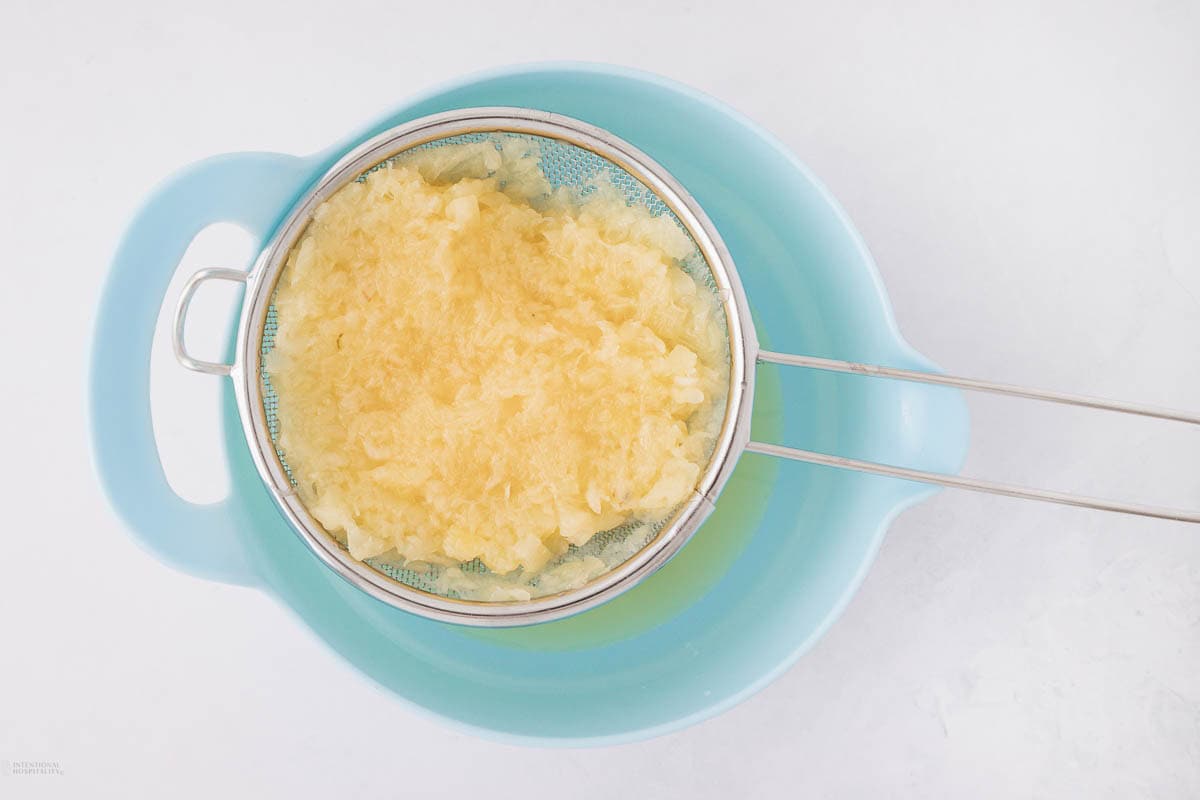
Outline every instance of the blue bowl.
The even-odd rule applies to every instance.
[[[744,454],[706,524],[670,564],[617,599],[572,618],[525,628],[487,631],[434,622],[396,610],[351,587],[319,562],[280,517],[253,468],[229,386],[223,403],[234,493],[222,503],[199,507],[174,496],[163,475],[150,423],[148,359],[155,319],[176,266],[194,235],[216,221],[238,222],[265,243],[288,210],[339,155],[374,134],[426,114],[470,106],[523,106],[558,112],[606,128],[659,161],[697,198],[726,241],[749,297],[760,341],[768,349],[934,370],[898,333],[879,277],[863,243],[832,196],[779,142],[731,109],[693,90],[651,75],[601,65],[544,63],[475,75],[403,104],[375,124],[322,153],[303,158],[265,153],[232,154],[200,162],[165,182],[138,213],[118,250],[100,307],[92,362],[91,411],[96,466],[111,501],[138,540],[157,557],[195,575],[256,586],[275,595],[349,663],[415,707],[489,737],[542,744],[616,743],[667,733],[723,711],[769,683],[807,650],[838,615],[862,579],[893,516],[934,491],[921,485]],[[757,440],[954,473],[965,455],[969,422],[960,392],[942,388],[760,365],[752,431]]]

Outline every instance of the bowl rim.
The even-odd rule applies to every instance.
[[[292,614],[347,663],[418,715],[492,741],[529,746],[552,747],[608,746],[638,741],[674,732],[725,712],[766,687],[794,664],[840,617],[870,568],[888,528],[898,514],[939,491],[935,486],[914,486],[881,513],[852,577],[844,583],[821,621],[805,636],[797,639],[784,656],[736,690],[670,720],[609,733],[580,735],[534,734],[476,724],[399,692],[359,642],[339,637],[335,631],[311,618],[285,586],[267,578],[262,585]],[[318,175],[351,147],[396,124],[390,120],[451,93],[488,81],[551,73],[592,74],[646,84],[684,98],[733,121],[764,143],[814,190],[842,227],[842,233],[854,247],[858,264],[876,297],[871,316],[875,325],[881,326],[893,350],[903,359],[933,371],[938,367],[913,348],[900,333],[880,274],[856,227],[828,188],[777,137],[732,107],[697,89],[656,74],[628,67],[592,62],[566,61],[540,61],[496,67],[462,75],[407,97],[350,136],[307,158]],[[965,457],[966,430],[952,459],[959,467]]]

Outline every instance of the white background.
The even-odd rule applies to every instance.
[[[261,149],[305,153],[324,147],[414,92],[467,71],[522,60],[565,58],[613,61],[673,76],[722,98],[778,134],[836,193],[874,250],[906,337],[949,371],[1198,409],[1200,404],[1200,6],[1193,2],[840,3],[504,0],[439,3],[212,0],[189,8],[162,2],[72,3],[6,0],[0,6],[0,250],[7,279],[0,296],[4,373],[0,420],[5,545],[0,560],[0,760],[58,760],[66,776],[0,776],[0,797],[587,797],[1195,797],[1200,795],[1200,529],[946,492],[899,518],[861,591],[829,635],[776,684],[723,717],[651,742],[598,750],[548,751],[491,744],[418,717],[356,674],[264,595],[178,575],[137,549],[108,508],[93,478],[86,431],[85,361],[99,288],[124,223],[154,183],[184,163],[221,151]],[[972,397],[974,440],[967,473],[1200,507],[1200,433],[1168,424]],[[161,348],[155,353],[155,416],[174,481],[189,498],[212,501],[226,490],[216,432],[216,380],[182,372]],[[182,266],[243,265],[247,239],[227,228],[204,236]],[[208,299],[195,338],[213,343],[228,307]]]

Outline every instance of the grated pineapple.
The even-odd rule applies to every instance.
[[[528,155],[486,145],[446,147],[378,169],[325,201],[287,262],[276,289],[278,332],[265,366],[278,395],[279,441],[307,508],[328,531],[346,539],[351,554],[360,560],[392,552],[407,560],[451,565],[478,558],[494,572],[536,571],[569,547],[633,519],[661,518],[692,493],[719,428],[727,382],[727,346],[716,302],[676,262],[695,247],[671,220],[625,204],[618,192],[602,189],[582,204],[561,194],[535,206],[530,196],[546,193],[545,179],[529,180]],[[449,167],[477,162],[487,178],[466,177]]]

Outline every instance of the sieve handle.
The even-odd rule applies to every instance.
[[[248,278],[248,273],[240,270],[221,268],[208,268],[197,271],[186,283],[181,293],[176,309],[173,328],[173,347],[176,358],[184,367],[197,372],[222,376],[229,376],[233,367],[228,364],[205,361],[191,357],[186,351],[185,328],[187,312],[196,291],[202,283],[211,280],[224,280],[245,284]]]
[[[1200,512],[1097,498],[866,461],[772,444],[751,441],[745,450],[783,458],[866,473],[905,479],[948,487],[1111,512],[1194,523],[1200,523]],[[807,356],[760,351],[757,361],[829,371],[917,382],[1147,417],[1200,425],[1200,414],[1175,409],[1107,400],[1081,395],[1028,388],[1014,385],[918,371]]]
[[[193,504],[174,494],[163,471],[152,427],[149,388],[150,354],[155,327],[166,290],[187,247],[199,232],[218,221],[239,224],[264,243],[285,213],[311,181],[318,165],[292,156],[264,153],[242,153],[215,157],[188,167],[159,186],[132,220],[117,249],[102,294],[94,333],[90,377],[90,418],[94,461],[101,483],[115,509],[141,545],[166,563],[201,577],[248,585],[259,582],[244,547],[239,529],[249,524],[240,505],[231,499],[208,505]]]

